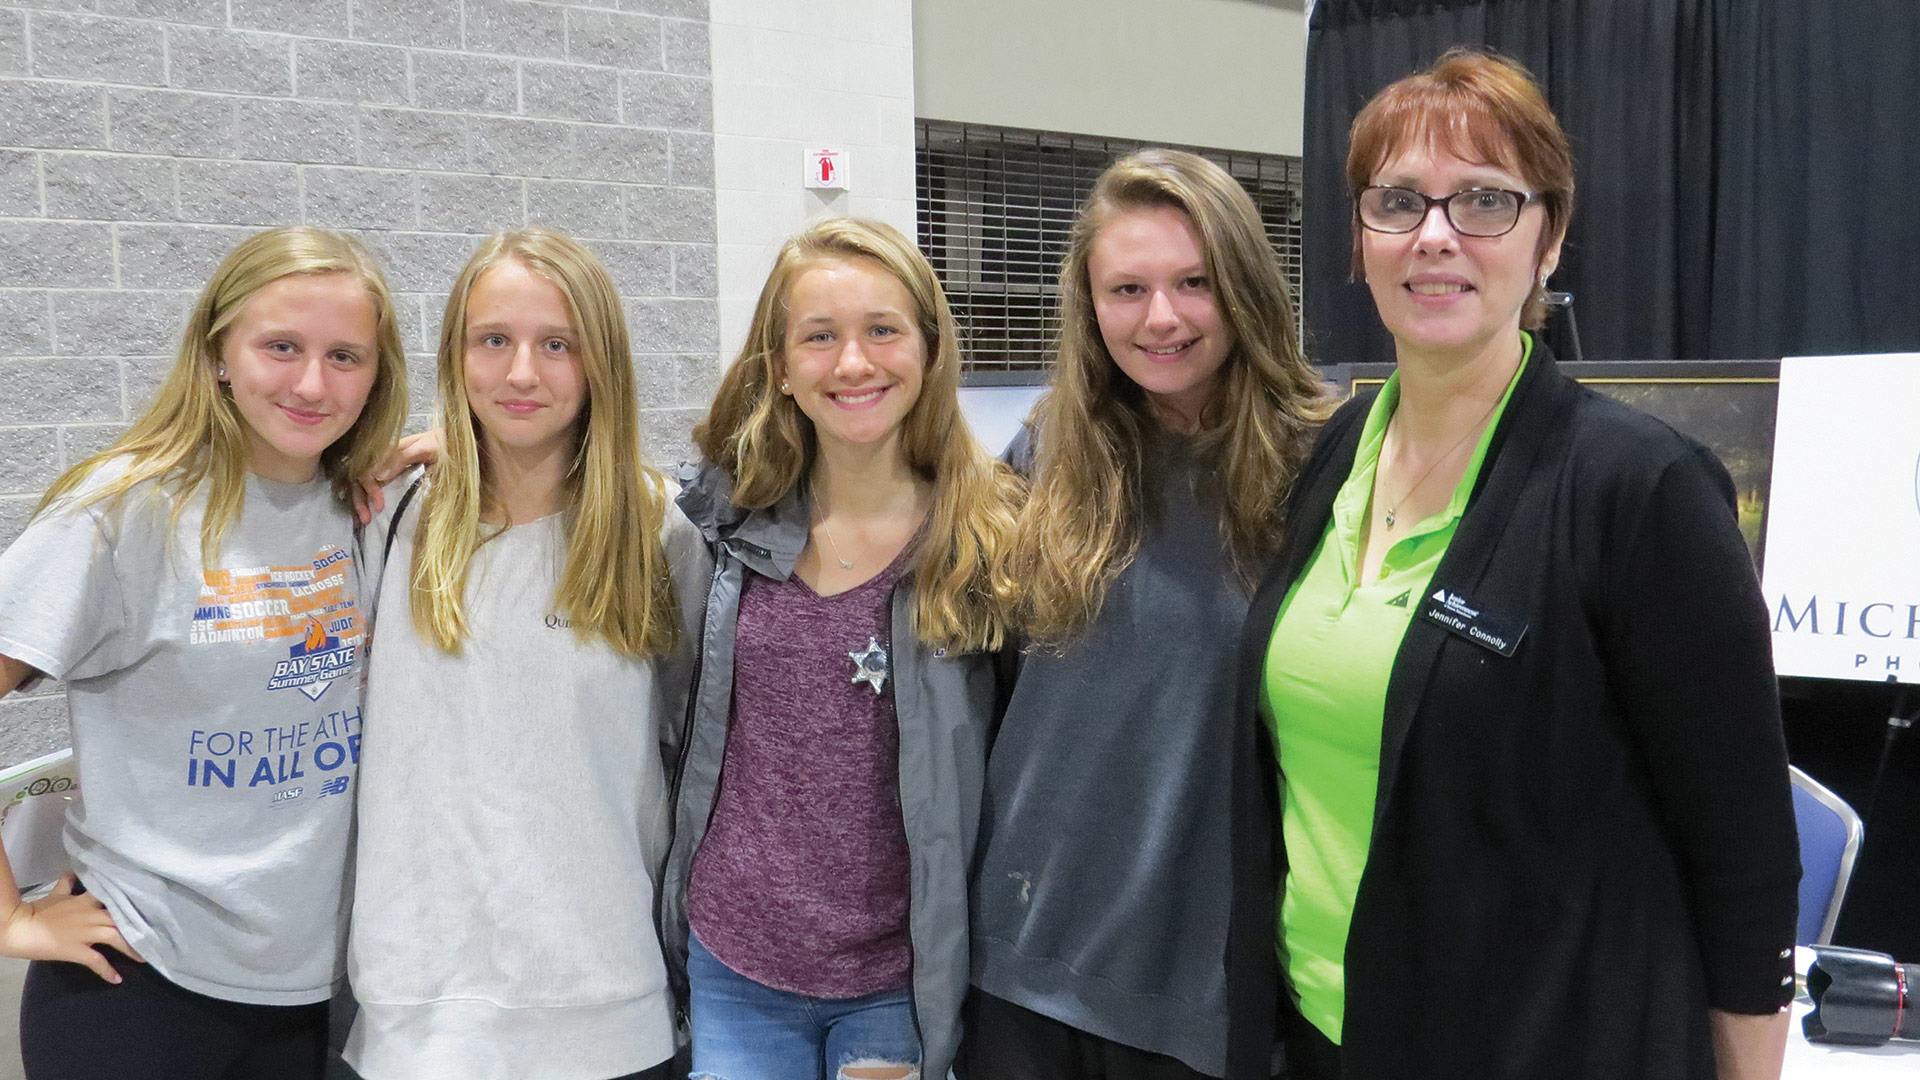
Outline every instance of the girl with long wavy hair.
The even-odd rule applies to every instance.
[[[1319,380],[1301,354],[1284,277],[1250,197],[1223,169],[1190,153],[1153,149],[1127,156],[1100,176],[1074,227],[1060,274],[1060,339],[1053,383],[1009,455],[1033,484],[1012,536],[1002,582],[1026,644],[989,763],[981,852],[974,881],[974,991],[960,1070],[967,1079],[1220,1076],[1226,1053],[1224,954],[1229,905],[1234,650],[1254,576],[1277,542],[1281,502],[1326,410]]]
[[[706,460],[683,471],[680,502],[713,547],[717,564],[702,624],[701,666],[678,775],[677,825],[663,893],[668,954],[689,983],[694,1077],[807,1076],[892,1080],[945,1076],[954,1053],[968,966],[966,895],[994,686],[991,653],[1004,639],[991,577],[1012,517],[1017,481],[976,444],[958,410],[959,342],[952,313],[928,262],[898,231],[877,222],[828,218],[785,243],[760,296],[748,336],[695,439]]]
[[[554,232],[531,228],[486,239],[454,283],[442,323],[437,382],[444,447],[418,488],[395,492],[387,608],[370,674],[350,974],[359,1009],[345,1057],[366,1080],[433,1075],[505,1080],[534,1075],[582,1080],[665,1076],[675,1044],[670,1000],[650,903],[667,837],[669,808],[660,735],[676,733],[690,670],[678,599],[700,597],[709,563],[697,534],[672,504],[669,482],[642,463],[632,358],[625,318],[609,273],[585,246]]]
[[[64,680],[82,796],[69,803],[63,838],[73,868],[45,899],[23,904],[9,865],[0,859],[0,954],[32,959],[21,1001],[22,1056],[32,1076],[317,1079],[324,1069],[327,1001],[343,967],[345,878],[360,725],[359,671],[372,590],[347,500],[349,481],[385,454],[406,414],[405,366],[394,306],[380,271],[355,240],[312,228],[280,228],[243,240],[218,266],[192,309],[173,367],[150,407],[115,444],[70,469],[50,488],[23,534],[0,558],[0,684],[7,692],[43,675]]]

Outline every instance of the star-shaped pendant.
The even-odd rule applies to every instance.
[[[855,663],[855,672],[851,679],[853,683],[868,683],[876,696],[882,692],[882,687],[890,672],[888,654],[879,644],[876,637],[871,636],[865,649],[852,651],[847,654]]]

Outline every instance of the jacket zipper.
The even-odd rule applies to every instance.
[[[715,592],[723,567],[722,558],[716,557],[701,612],[699,633],[695,640],[695,655],[690,677],[681,737],[669,786],[668,842],[663,863],[662,888],[654,897],[654,922],[665,935],[664,914],[665,886],[669,885],[664,872],[673,862],[674,849],[677,844],[679,800],[690,751],[705,655],[705,636]],[[676,1027],[684,1027],[687,1022],[686,1002],[689,988],[684,965],[668,964],[670,988],[674,995]],[[721,546],[715,544],[716,556]]]

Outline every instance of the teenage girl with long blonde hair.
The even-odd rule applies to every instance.
[[[676,733],[689,674],[678,597],[698,601],[709,565],[697,534],[671,503],[670,484],[642,462],[632,359],[625,318],[608,271],[586,247],[555,232],[531,229],[489,237],[462,270],[447,302],[438,359],[438,408],[445,447],[417,491],[397,486],[386,606],[370,680],[350,970],[359,1009],[345,1057],[366,1080],[427,1076],[511,1080],[534,1075],[575,1080],[665,1076],[675,1042],[661,948],[651,918],[653,888],[664,852],[669,809],[661,737]]]
[[[359,671],[371,590],[346,500],[349,482],[385,454],[406,414],[405,368],[395,310],[381,273],[355,240],[312,228],[281,228],[244,240],[218,266],[193,308],[173,367],[151,406],[114,445],[69,470],[48,491],[25,532],[0,558],[0,683],[8,692],[40,674],[65,680],[81,793],[69,806],[63,839],[74,868],[44,900],[22,904],[10,867],[0,859],[0,954],[32,959],[22,999],[22,1054],[30,1076],[317,1080],[323,1071],[327,1001],[341,972],[346,915],[343,894],[360,726]]]

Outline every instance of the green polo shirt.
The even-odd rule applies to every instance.
[[[1344,1008],[1344,953],[1354,902],[1371,839],[1388,679],[1406,629],[1464,513],[1498,421],[1531,354],[1532,337],[1523,333],[1523,360],[1486,426],[1450,501],[1440,512],[1413,525],[1385,554],[1379,581],[1357,581],[1360,535],[1367,522],[1382,441],[1400,396],[1398,373],[1389,378],[1367,415],[1351,472],[1333,502],[1330,523],[1317,549],[1280,609],[1265,661],[1262,698],[1284,779],[1282,825],[1289,866],[1279,905],[1279,953],[1302,1014],[1335,1044],[1341,1043]]]

